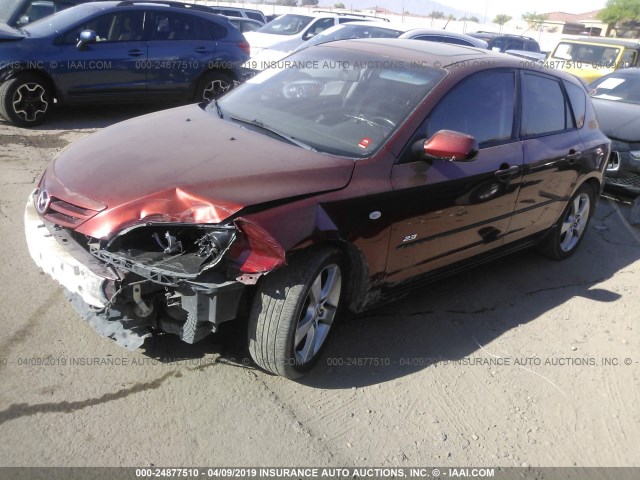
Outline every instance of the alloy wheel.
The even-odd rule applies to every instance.
[[[590,211],[590,196],[586,193],[582,193],[575,197],[572,202],[561,227],[560,238],[560,247],[562,251],[569,252],[575,248],[579,241],[585,229],[588,222]]]
[[[294,346],[296,361],[302,365],[308,362],[320,351],[327,337],[335,316],[340,298],[341,286],[342,279],[340,269],[337,264],[329,264],[321,271],[312,283],[304,303],[303,308],[295,329]]]
[[[24,83],[17,88],[14,94],[12,103],[15,114],[20,118],[26,122],[33,122],[46,113],[49,103],[46,99],[46,90],[40,83]]]

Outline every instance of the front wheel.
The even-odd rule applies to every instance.
[[[307,254],[300,254],[286,266],[266,275],[258,286],[248,325],[249,348],[252,358],[262,368],[272,373],[288,378],[297,378],[310,369],[318,360],[325,346],[340,304],[343,272],[341,257],[338,251],[331,249],[326,249]]]
[[[540,250],[546,255],[554,259],[561,260],[566,258],[575,252],[579,244],[583,238],[594,210],[595,202],[595,193],[592,187],[588,184],[583,184],[572,197],[560,218],[552,230],[545,238],[540,245]]]
[[[29,127],[36,126],[44,122],[50,111],[53,104],[49,87],[41,78],[36,75],[30,74],[24,74],[8,80],[0,85],[0,114],[11,123],[20,127]]]

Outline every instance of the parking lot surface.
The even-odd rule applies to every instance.
[[[190,347],[167,335],[153,339],[132,353],[99,336],[72,310],[59,286],[37,268],[27,253],[22,222],[25,201],[48,164],[67,144],[118,121],[149,112],[149,107],[62,109],[46,125],[33,130],[16,129],[0,121],[0,222],[2,287],[0,297],[0,439],[0,465],[9,466],[463,466],[640,466],[637,447],[640,443],[640,295],[640,229],[629,224],[630,205],[622,199],[602,199],[579,252],[565,262],[554,262],[528,250],[422,288],[403,300],[350,318],[337,325],[330,343],[316,370],[297,383],[256,370],[245,349],[242,324],[228,325],[220,333]]]

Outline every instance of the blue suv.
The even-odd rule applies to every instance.
[[[174,2],[148,1],[110,1],[87,3],[70,8],[20,29],[0,25],[0,115],[16,126],[36,126],[45,120],[55,101],[59,104],[84,104],[155,101],[207,101],[218,97],[240,80],[240,67],[250,56],[249,45],[243,36],[226,18],[211,12],[207,7]]]

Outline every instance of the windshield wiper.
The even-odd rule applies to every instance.
[[[311,151],[318,151],[310,146],[296,139],[296,138],[278,131],[268,126],[264,125],[264,123],[257,119],[249,120],[242,119],[234,117],[231,117],[231,120],[253,126],[257,127],[262,130],[269,132],[287,141],[292,144]]]
[[[223,119],[224,117],[221,107],[220,107],[218,102],[217,99],[214,99],[213,101],[216,108],[217,113],[220,119]]]

